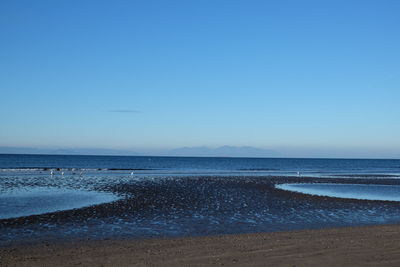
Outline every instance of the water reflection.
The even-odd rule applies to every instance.
[[[354,199],[367,200],[395,201],[400,201],[400,185],[376,185],[370,184],[366,185],[362,184],[351,184],[317,183],[293,183],[291,184],[282,184],[276,185],[276,188],[289,191],[320,196]]]
[[[24,187],[0,193],[0,219],[14,218],[24,216],[35,215],[58,211],[79,208],[114,201],[119,197],[110,193],[83,190],[63,189],[51,187]]]

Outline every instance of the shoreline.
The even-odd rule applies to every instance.
[[[400,266],[400,224],[387,225],[348,227],[264,233],[223,235],[195,237],[117,240],[85,241],[58,243],[50,243],[44,242],[34,245],[20,245],[0,248],[0,266],[69,266],[73,265],[90,266],[129,266],[134,265],[141,266],[145,265],[158,266],[198,266],[202,265],[229,266],[233,264],[241,266],[263,266],[267,265],[276,266],[363,266],[367,265],[376,266]]]

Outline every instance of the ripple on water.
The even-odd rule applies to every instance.
[[[0,181],[2,188],[0,194],[12,188],[46,188],[51,187],[78,188],[72,191],[102,191],[113,192],[124,199],[113,203],[29,218],[5,220],[0,220],[0,245],[20,241],[56,240],[81,239],[92,238],[96,239],[111,238],[138,238],[184,236],[278,231],[339,226],[350,226],[383,223],[400,223],[400,206],[395,202],[358,201],[335,199],[320,199],[309,197],[294,197],[275,188],[275,184],[284,181],[288,184],[310,181],[309,179],[295,178],[281,178],[271,179],[248,177],[162,177],[143,179],[127,176],[92,176],[78,177],[66,176],[62,179],[50,176],[44,177],[15,177]],[[327,179],[313,179],[313,181],[326,183]],[[69,197],[67,202],[76,197]]]

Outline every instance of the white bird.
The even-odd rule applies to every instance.
[[[132,178],[134,174],[134,173],[132,170],[131,175]]]

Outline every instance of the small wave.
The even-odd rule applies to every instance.
[[[16,168],[0,168],[0,171],[3,172],[18,172],[39,171],[97,171],[106,170],[108,169],[96,168],[68,168],[50,167],[20,167]]]
[[[147,168],[108,168],[105,170],[116,171],[122,171],[120,170],[127,171],[144,171],[153,170],[157,170],[159,169]]]
[[[278,171],[281,169],[267,168],[240,168],[242,169],[238,169],[236,170],[243,171]]]
[[[0,171],[144,171],[155,170],[159,170],[161,169],[149,168],[72,168],[52,167],[19,167],[15,168],[0,168]]]
[[[399,175],[391,174],[333,174],[329,176],[338,177],[348,177],[365,178],[384,178],[389,177],[387,178],[394,177],[399,177]]]

